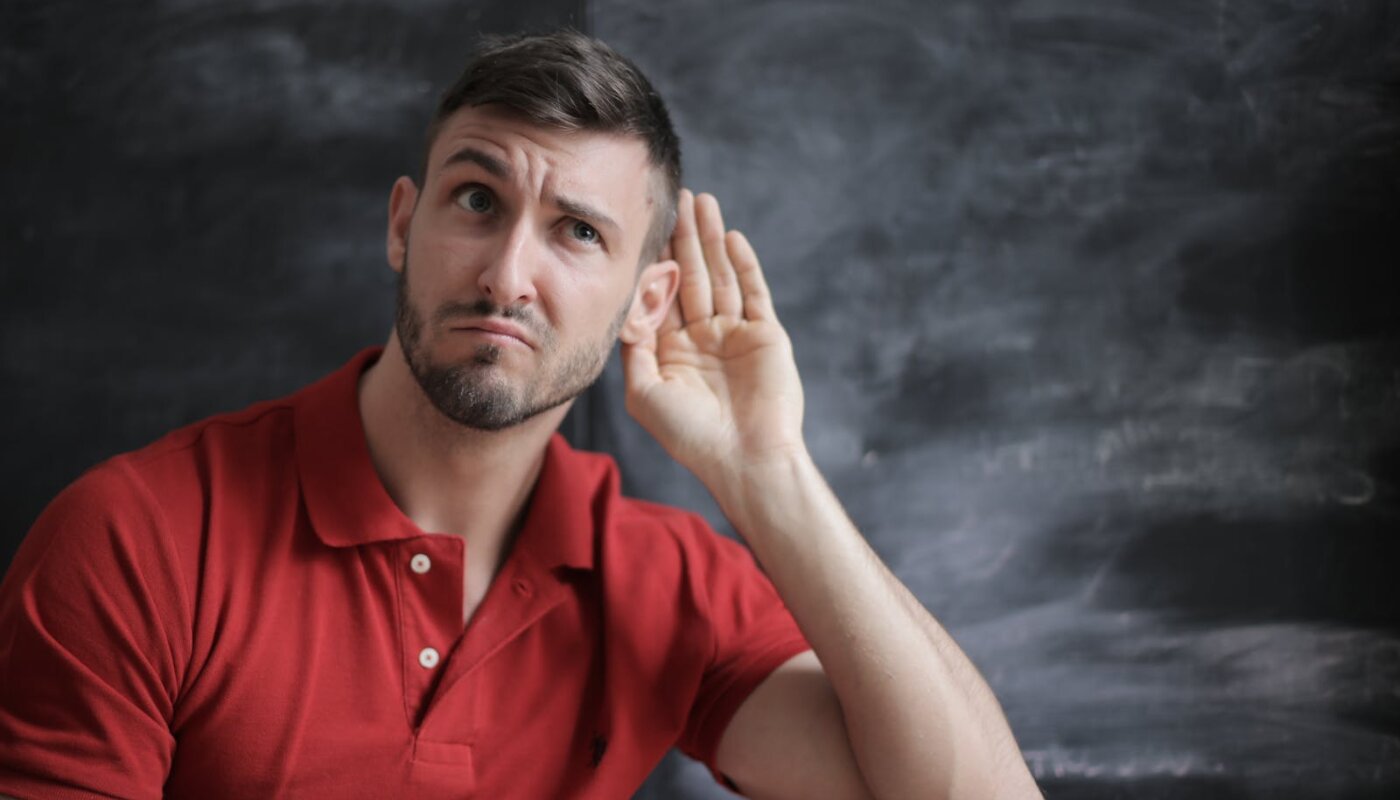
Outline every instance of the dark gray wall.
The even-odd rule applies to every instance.
[[[583,17],[580,0],[534,0],[524,3],[260,1],[101,3],[10,0],[0,5],[0,294],[4,504],[0,504],[4,564],[43,504],[85,467],[194,419],[288,392],[344,362],[357,348],[386,338],[394,285],[382,253],[389,186],[397,175],[416,169],[422,133],[439,92],[454,78],[478,33],[560,25]]]
[[[857,521],[889,564],[970,651],[1002,698],[1026,754],[1050,797],[1400,797],[1400,588],[1400,326],[1394,277],[1400,254],[1400,5],[1390,0],[1217,0],[742,3],[593,1],[594,31],[640,61],[670,100],[684,140],[689,184],[721,196],[730,223],[752,234],[807,382],[809,443]],[[612,425],[635,491],[685,504],[702,502],[695,483],[680,481],[614,404]]]
[[[1400,335],[1390,280],[1400,243],[1400,11],[1391,0],[1062,0],[917,3],[651,3],[598,0],[582,21],[644,65],[669,99],[685,140],[689,184],[721,195],[729,220],[751,234],[767,267],[808,384],[808,435],[819,460],[874,546],[976,658],[1002,698],[1027,755],[1051,797],[1393,797],[1400,791],[1400,623],[1393,571],[1400,539]],[[0,331],[4,562],[44,503],[87,465],[204,415],[291,391],[386,334],[393,286],[381,252],[388,183],[415,164],[422,122],[475,32],[580,21],[580,3],[163,2],[137,8],[12,0],[0,7]],[[618,452],[633,492],[717,513],[705,497],[621,412],[615,368],[567,424],[573,439]],[[694,764],[668,759],[640,797],[724,796]]]

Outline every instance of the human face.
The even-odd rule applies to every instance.
[[[505,429],[574,398],[596,380],[639,292],[637,263],[652,214],[651,169],[643,141],[634,137],[543,129],[486,106],[462,109],[448,119],[431,148],[422,192],[401,177],[391,198],[389,260],[399,275],[395,333],[404,358],[422,391],[442,414],[464,426],[486,430]],[[649,285],[656,281],[653,266],[640,274]]]

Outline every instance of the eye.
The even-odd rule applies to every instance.
[[[494,209],[494,200],[490,192],[481,186],[469,186],[459,192],[455,202],[465,209],[477,213],[487,213]]]
[[[580,221],[574,221],[570,227],[570,233],[576,239],[587,244],[595,244],[600,243],[601,238],[597,230],[587,223]]]

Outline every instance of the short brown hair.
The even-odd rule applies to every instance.
[[[425,176],[427,155],[445,120],[460,108],[491,104],[502,106],[535,124],[568,131],[581,130],[637,136],[646,143],[651,164],[659,181],[656,191],[657,207],[641,251],[642,265],[657,259],[670,237],[676,221],[676,205],[681,182],[680,144],[663,101],[642,72],[630,61],[599,40],[569,29],[546,34],[483,37],[460,77],[442,96],[427,132],[424,160]]]

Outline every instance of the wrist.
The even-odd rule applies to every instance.
[[[811,510],[813,504],[830,493],[813,459],[803,443],[767,450],[759,454],[748,454],[719,466],[701,478],[729,520],[746,538],[751,533],[779,524],[803,510]]]

